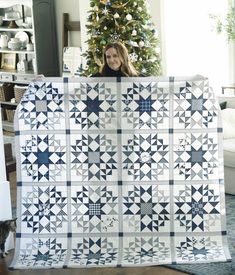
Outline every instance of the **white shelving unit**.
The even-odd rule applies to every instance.
[[[0,27],[0,42],[1,40],[1,35],[6,35],[10,38],[14,38],[16,36],[22,40],[26,38],[20,49],[12,50],[8,47],[2,48],[0,46],[0,83],[8,82],[9,83],[28,85],[38,74],[42,74],[46,76],[59,76],[59,67],[55,20],[54,7],[54,0],[0,0],[0,15],[3,19],[3,23]],[[14,20],[18,26],[18,27],[9,28],[10,20],[5,16],[11,12],[20,14],[20,19]],[[14,68],[7,68],[4,61],[7,55],[16,59]],[[3,120],[7,118],[3,116],[2,126],[5,131],[13,131],[13,126],[11,122],[5,121]],[[13,104],[9,101],[5,102],[0,101],[2,108],[15,109],[18,104]],[[24,60],[28,67],[26,71],[17,71],[17,63]],[[33,51],[26,50],[26,43],[33,43]],[[31,18],[32,24],[27,26],[27,18]]]

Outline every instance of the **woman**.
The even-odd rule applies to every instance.
[[[101,71],[91,76],[98,77],[126,77],[138,76],[138,74],[131,62],[129,56],[128,51],[125,46],[121,43],[119,42],[114,42],[116,43],[109,44],[105,47],[103,57],[103,65],[100,70]]]

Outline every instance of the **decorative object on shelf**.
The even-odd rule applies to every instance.
[[[26,46],[29,42],[29,37],[27,33],[23,31],[20,31],[15,34],[15,38],[18,38],[20,40],[21,44],[21,48],[24,49],[26,48]]]
[[[32,35],[30,38],[31,43],[34,44],[35,44],[34,36]]]
[[[8,26],[8,28],[18,28],[18,24],[17,26],[16,21],[17,20],[21,19],[21,16],[19,11],[9,11],[11,12],[6,12],[4,17],[3,19],[4,21],[8,21],[10,22]]]
[[[29,86],[15,85],[14,88],[14,95],[15,99],[14,97],[16,103],[20,103],[21,99],[23,96],[23,95],[28,87]]]
[[[10,21],[9,26],[8,24],[8,28],[18,28],[18,26],[15,21],[16,20],[9,20],[11,19],[7,20],[9,19],[3,19],[6,21]]]
[[[6,109],[8,108],[5,109],[6,113],[7,121],[9,122],[13,122],[14,119],[15,109]]]
[[[29,51],[33,51],[34,49],[34,45],[32,43],[28,43],[26,46],[26,50]]]
[[[13,85],[12,83],[8,83],[4,82],[5,83],[0,83],[0,102],[7,102],[11,100],[11,99],[14,95]]]
[[[0,48],[7,48],[8,44],[9,38],[7,34],[4,33],[0,35]]]
[[[26,25],[27,23],[28,28],[31,28],[32,26],[32,17],[26,17],[25,20]]]
[[[17,64],[17,71],[23,71],[24,72],[28,70],[28,64],[27,60],[20,60]]]
[[[34,57],[32,60],[32,64],[33,72],[36,73],[37,71],[36,60]]]
[[[22,17],[21,16],[19,11],[15,11],[11,10],[13,11],[6,12],[4,18],[4,20],[18,20]]]
[[[19,50],[21,46],[21,42],[20,42],[19,38],[11,38],[9,42],[8,43],[8,48],[12,50]]]
[[[14,53],[2,53],[1,65],[1,69],[15,69],[16,65],[16,54]]]

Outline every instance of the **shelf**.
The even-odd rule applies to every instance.
[[[11,53],[26,54],[35,54],[35,51],[20,50],[13,50],[6,48],[2,48],[4,49],[0,48],[0,53]]]
[[[32,76],[36,75],[34,71],[31,71],[33,70],[22,72],[24,71],[17,71],[16,69],[8,70],[4,69],[0,69],[0,74],[12,74],[17,75],[15,74],[20,75],[27,75]]]
[[[13,103],[9,101],[8,102],[4,102],[0,101],[0,105],[5,105],[10,106],[8,105],[13,106],[17,106],[18,104],[17,103]]]
[[[20,28],[22,27],[16,28],[9,28],[6,26],[0,26],[0,31],[9,32],[17,32],[21,31],[28,32],[33,32],[33,29],[31,28]]]

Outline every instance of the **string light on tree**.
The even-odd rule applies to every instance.
[[[160,49],[160,43],[157,29],[153,24],[148,8],[148,4],[147,0],[90,0],[90,6],[91,8],[88,15],[88,23],[87,23],[88,41],[87,39],[88,49],[84,55],[86,58],[88,66],[84,71],[84,75],[90,75],[97,72],[102,61],[102,55],[104,47],[109,43],[117,41],[124,43],[127,48],[134,66],[142,74],[148,76],[161,74]]]

